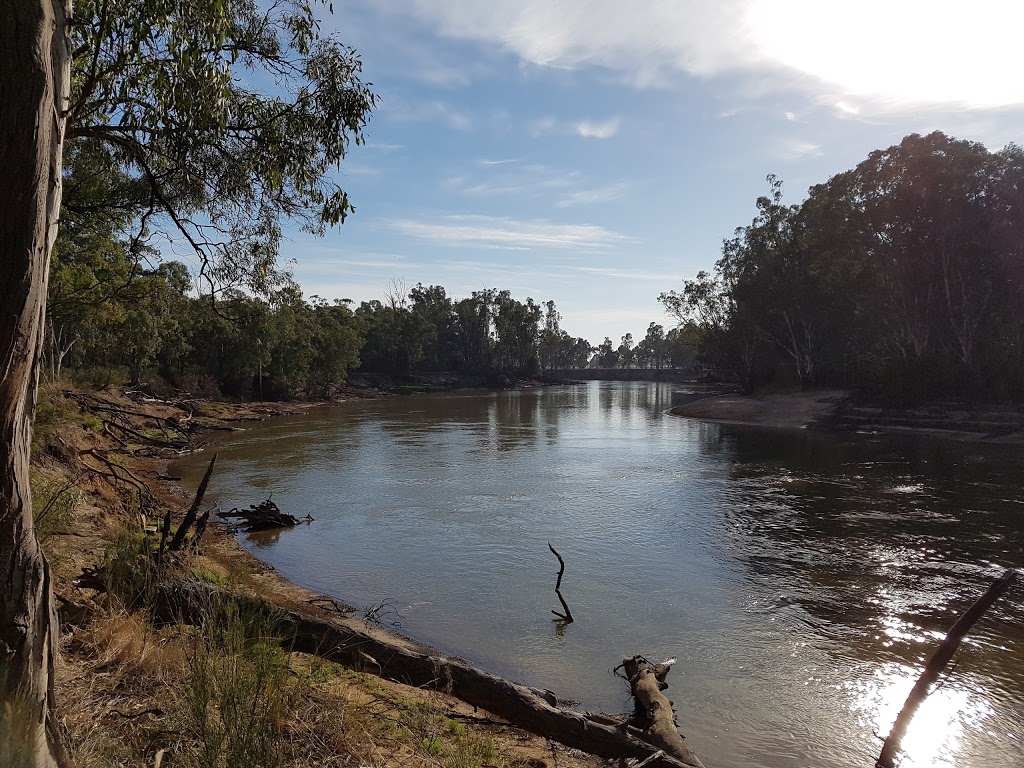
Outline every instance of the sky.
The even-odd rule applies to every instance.
[[[306,294],[360,301],[383,297],[390,287],[441,284],[457,299],[484,288],[508,289],[519,300],[556,301],[566,332],[598,344],[606,335],[617,342],[628,331],[639,340],[653,321],[672,327],[656,297],[713,266],[733,229],[750,223],[770,173],[783,179],[787,203],[802,201],[808,189],[908,135],[936,130],[998,150],[1010,142],[1024,144],[1024,50],[1024,3],[1019,0],[532,0],[334,0],[334,14],[323,18],[323,28],[357,50],[380,104],[366,129],[366,145],[353,148],[342,167],[341,181],[357,208],[345,224],[320,240],[293,231],[281,250]]]

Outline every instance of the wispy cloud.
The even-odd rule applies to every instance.
[[[390,227],[408,236],[440,244],[509,249],[564,249],[603,250],[628,240],[626,236],[597,225],[585,224],[557,224],[542,220],[515,220],[510,218],[475,215],[447,216],[440,222],[403,219],[390,222]]]
[[[472,129],[473,123],[470,117],[463,112],[442,101],[416,102],[407,102],[396,100],[384,101],[381,107],[382,114],[387,115],[390,119],[400,122],[425,122],[432,121],[443,122],[453,129],[461,131],[468,131]]]
[[[374,150],[385,154],[389,154],[404,149],[404,145],[391,143],[369,142],[363,146],[369,150]]]
[[[820,145],[815,143],[803,140],[783,140],[780,145],[777,154],[780,159],[799,159],[821,157],[824,153]]]
[[[621,121],[619,117],[615,117],[603,122],[596,122],[585,120],[580,122],[575,125],[575,129],[577,134],[585,138],[606,139],[612,138],[618,133]]]
[[[630,186],[624,183],[619,183],[590,189],[583,189],[566,193],[555,205],[562,208],[580,205],[600,204],[607,203],[622,198]]]
[[[650,282],[656,282],[666,284],[674,282],[679,278],[677,274],[647,272],[636,270],[626,270],[617,268],[585,267],[572,267],[577,271],[596,276],[620,279]]]
[[[495,160],[483,159],[479,161],[479,165],[484,166],[495,166],[511,164],[517,163],[520,161],[517,159],[501,159]]]
[[[551,116],[546,116],[533,120],[528,127],[528,132],[534,138],[552,135],[573,135],[591,139],[609,139],[617,134],[621,126],[621,120],[617,115],[604,121],[595,121],[587,119],[574,121],[561,120]]]

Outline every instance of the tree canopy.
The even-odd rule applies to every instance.
[[[75,5],[77,21],[71,29],[72,73],[66,140],[67,186],[63,208],[69,213],[62,237],[75,237],[77,228],[104,226],[130,243],[129,256],[139,258],[139,245],[151,241],[167,252],[199,258],[199,276],[211,292],[238,285],[261,293],[275,287],[282,277],[277,262],[282,219],[291,219],[315,234],[344,220],[354,206],[333,175],[353,142],[358,144],[376,98],[360,78],[361,63],[355,52],[331,36],[322,35],[314,12],[316,4],[302,0],[175,0],[82,0]]]
[[[1024,150],[1014,144],[994,153],[977,143],[953,139],[938,132],[924,136],[912,135],[890,148],[873,152],[856,167],[811,188],[801,205],[783,205],[781,181],[769,176],[769,194],[757,200],[757,217],[725,242],[713,274],[703,272],[659,298],[671,315],[700,329],[702,357],[751,388],[772,380],[803,385],[839,384],[869,387],[915,399],[946,395],[1019,399],[1024,396],[1024,244]]]

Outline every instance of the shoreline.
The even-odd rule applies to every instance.
[[[1016,406],[999,404],[969,408],[960,403],[942,402],[910,407],[885,406],[862,400],[849,390],[813,390],[784,394],[752,395],[729,394],[711,396],[673,407],[670,412],[673,416],[729,425],[790,430],[798,429],[867,435],[896,434],[971,442],[1024,445],[1024,413]]]
[[[195,400],[184,405],[118,390],[97,392],[61,391],[71,421],[46,441],[35,456],[34,471],[61,484],[73,481],[80,508],[48,537],[47,556],[51,563],[63,635],[57,689],[59,714],[70,742],[106,741],[115,752],[134,742],[135,758],[149,765],[157,748],[173,746],[159,735],[169,706],[165,685],[181,673],[179,657],[172,671],[158,670],[154,681],[149,655],[182,631],[177,624],[163,629],[147,605],[118,607],[110,601],[101,573],[122,531],[137,530],[139,511],[132,511],[132,494],[147,495],[178,520],[196,493],[166,471],[180,451],[121,442],[109,427],[97,427],[98,416],[113,416],[103,408],[113,409],[141,439],[155,434],[153,419],[186,425],[192,450],[210,455],[201,439],[218,432],[243,430],[242,423],[295,414],[356,399],[390,396],[354,387],[343,398],[295,403],[229,403]],[[504,766],[558,766],[566,768],[599,768],[605,760],[536,734],[527,719],[498,715],[435,686],[410,685],[387,676],[372,657],[345,662],[337,652],[316,648],[288,652],[299,675],[314,669],[318,684],[314,696],[322,710],[342,724],[356,701],[370,707],[382,697],[417,724],[425,707],[436,714],[441,732],[436,739],[388,742],[399,765],[434,766],[441,743],[494,744]],[[172,595],[196,589],[250,597],[264,602],[288,621],[305,620],[388,649],[387,653],[463,662],[400,631],[361,616],[359,609],[291,581],[247,550],[224,525],[208,525],[198,553],[168,561],[163,589]],[[88,456],[109,458],[115,475],[92,471]],[[334,758],[366,760],[340,747]],[[123,714],[126,708],[149,714],[136,720]],[[71,405],[76,403],[78,414],[70,416]],[[332,674],[334,666],[347,671]]]

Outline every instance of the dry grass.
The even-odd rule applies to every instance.
[[[152,542],[142,534],[140,520],[155,517],[138,489],[95,472],[84,476],[71,496],[58,494],[50,545],[63,554],[55,569],[56,591],[97,611],[86,626],[67,628],[57,678],[58,719],[72,764],[79,768],[153,766],[155,755],[164,749],[163,768],[182,766],[374,768],[510,768],[523,767],[592,768],[601,762],[576,756],[513,728],[498,724],[446,695],[398,685],[314,657],[283,652],[268,616],[249,621],[213,606],[199,626],[154,627],[150,617],[158,581],[198,578],[230,591],[247,592],[264,581],[259,565],[236,552],[218,560],[200,556],[171,568],[155,569]],[[85,431],[79,410],[58,397],[48,403],[45,465],[39,499],[61,489],[57,482],[82,471],[76,459],[57,455],[66,444],[111,449],[103,435]],[[74,584],[85,567],[102,566],[107,574],[104,595]],[[116,459],[141,477],[152,477],[164,469],[117,454]],[[180,509],[183,503],[168,486],[152,483],[163,504]],[[230,406],[223,406],[223,417],[239,413]],[[57,503],[67,502],[67,514],[58,514]]]
[[[157,684],[162,684],[176,681],[181,675],[186,666],[186,657],[180,633],[176,630],[155,631],[143,613],[119,610],[111,615],[94,620],[90,625],[79,633],[78,641],[91,648],[95,655],[94,671],[103,672],[114,670],[120,675],[144,677]]]

